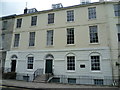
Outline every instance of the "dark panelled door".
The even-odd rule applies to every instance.
[[[16,60],[12,60],[11,65],[11,72],[15,72],[16,68]]]
[[[46,68],[45,73],[52,73],[52,61],[54,60],[46,60]]]

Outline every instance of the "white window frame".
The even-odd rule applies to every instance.
[[[55,13],[49,13],[48,16],[48,24],[53,24],[54,22],[55,17]]]
[[[95,53],[91,53],[89,57],[90,63],[90,71],[93,72],[102,72],[102,65],[101,58],[102,58],[100,53],[94,52]],[[91,56],[99,56],[100,69],[101,70],[92,70],[91,61]]]
[[[29,35],[29,46],[35,46],[35,32],[30,32]]]
[[[117,24],[116,27],[117,27],[118,37],[118,42],[120,42],[120,24]]]
[[[73,22],[74,20],[74,10],[71,10],[67,11],[67,22]]]
[[[115,16],[120,16],[120,4],[115,4],[114,7],[114,12]]]
[[[12,46],[16,47],[19,47],[20,39],[20,34],[15,34],[14,35],[14,45]],[[18,37],[16,36],[18,35]]]
[[[16,28],[21,28],[22,22],[22,18],[18,18],[20,19],[17,19]]]
[[[76,57],[74,54],[70,53],[66,55],[66,68],[67,72],[75,72],[76,70]],[[73,70],[68,70],[68,61],[67,57],[74,57],[74,67],[75,69]]]
[[[6,30],[8,26],[8,21],[3,21],[2,24],[2,30]]]
[[[96,11],[96,7],[89,7],[88,10],[88,18],[89,20],[94,19],[98,18],[97,17]]]
[[[32,16],[31,19],[31,26],[36,26],[37,24],[37,16]]]
[[[48,30],[47,33],[47,40],[46,45],[49,46],[53,46],[54,40],[54,30]]]
[[[27,70],[33,70],[34,69],[34,56],[28,56],[27,59]],[[32,58],[33,60],[31,63],[29,61],[30,59],[28,58]],[[29,66],[29,64],[33,65],[32,66],[32,68],[28,68]]]
[[[67,45],[74,45],[75,43],[75,32],[74,28],[67,28]],[[72,30],[72,35],[71,33]],[[71,39],[71,37],[72,37],[72,38]]]
[[[89,26],[89,36],[90,42],[89,40],[90,44],[94,44],[94,43],[98,44],[99,42],[99,38],[98,34],[99,36],[98,30],[98,26],[96,25],[92,26]],[[95,30],[95,28],[96,28],[96,29]]]

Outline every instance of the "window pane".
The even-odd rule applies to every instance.
[[[54,23],[54,13],[50,14],[48,14],[48,24]]]
[[[76,78],[68,78],[68,83],[75,84],[76,82]]]
[[[96,7],[91,7],[93,8],[88,8],[88,13],[89,19],[92,19],[96,18]]]
[[[3,21],[2,24],[2,30],[6,30],[7,28],[7,24],[8,22],[7,21]]]
[[[36,25],[37,21],[37,16],[32,16],[31,19],[31,26],[32,26]]]
[[[67,70],[75,70],[75,56],[67,56]]]
[[[91,56],[91,70],[94,70],[92,71],[96,70],[100,70],[100,57],[98,56]]]
[[[114,10],[115,16],[120,16],[120,4],[116,4],[115,6],[114,4]]]
[[[97,85],[103,85],[103,79],[94,79],[94,84]]]
[[[74,28],[68,28],[67,31],[67,44],[74,44]]]
[[[29,46],[34,46],[35,44],[35,32],[30,32],[29,39]]]
[[[19,42],[20,34],[15,34],[14,41],[14,47],[18,47],[19,46]]]
[[[98,43],[98,37],[97,26],[91,26],[89,27],[90,37],[90,43]]]
[[[18,19],[17,20],[17,24],[16,28],[20,28],[22,23],[22,18]]]
[[[71,11],[67,11],[67,21],[69,22],[70,21],[74,21],[74,11],[72,9]]]
[[[33,65],[34,57],[28,57],[28,64],[27,69],[33,69]]]
[[[49,30],[48,32],[47,30],[47,45],[53,45],[53,30]]]

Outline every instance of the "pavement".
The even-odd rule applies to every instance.
[[[118,90],[120,90],[120,88],[118,89],[118,87],[103,86],[96,86],[92,85],[94,86],[90,85],[81,85],[67,84],[52,83],[43,83],[29,82],[24,81],[12,80],[0,80],[0,84],[4,86],[20,87],[24,88],[28,88],[31,89],[29,88],[33,89],[46,88],[75,88],[73,89],[78,88],[99,88],[97,89],[101,88],[105,88],[105,90],[108,89],[113,88],[111,89]]]

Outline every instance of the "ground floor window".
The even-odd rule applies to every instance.
[[[28,64],[27,69],[33,69],[33,65],[34,57],[28,57]]]
[[[53,82],[60,83],[60,78],[59,77],[55,77],[49,82]]]
[[[94,79],[94,84],[97,85],[103,85],[103,79]]]
[[[75,56],[67,56],[67,70],[75,70]]]
[[[100,71],[100,56],[91,56],[91,70],[94,71]]]
[[[68,78],[68,83],[73,84],[77,83],[76,82],[76,78]]]

